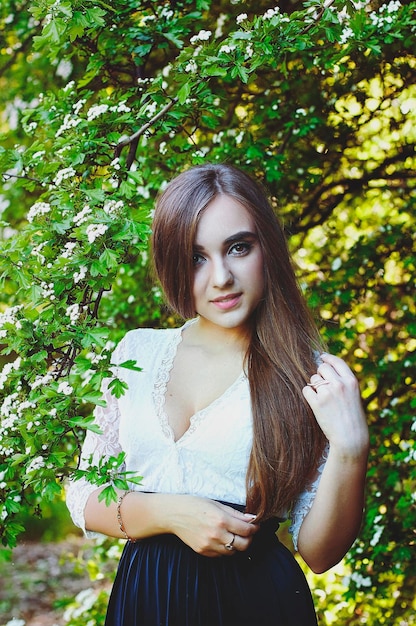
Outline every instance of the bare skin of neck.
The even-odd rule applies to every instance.
[[[204,323],[199,319],[195,323],[186,328],[183,333],[182,341],[179,345],[170,374],[165,400],[165,411],[176,440],[180,439],[189,428],[192,417],[197,413],[208,406],[225,392],[242,374],[248,342],[248,333],[239,329],[228,329]]]

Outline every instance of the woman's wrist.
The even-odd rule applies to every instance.
[[[369,437],[364,436],[359,440],[358,440],[353,443],[349,442],[333,443],[330,442],[329,447],[329,458],[331,458],[345,464],[359,464],[367,462],[369,451]]]
[[[131,541],[136,541],[141,538],[167,533],[172,533],[171,522],[172,517],[171,512],[175,511],[175,501],[182,496],[166,494],[145,493],[133,490],[121,493],[119,497],[122,528],[120,526],[120,521],[116,512],[118,526],[123,537],[127,538]]]

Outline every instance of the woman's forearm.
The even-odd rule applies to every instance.
[[[130,539],[140,539],[165,533],[174,534],[195,551],[207,556],[215,556],[230,554],[224,546],[232,539],[234,550],[243,551],[247,549],[259,527],[255,522],[255,515],[246,514],[229,506],[207,498],[182,494],[164,494],[129,492],[123,497],[121,505],[113,502],[108,506],[98,498],[100,490],[96,490],[89,497],[85,510],[85,522],[88,530],[102,533],[113,537],[126,538],[120,526],[119,512],[124,530]]]
[[[120,527],[119,514],[121,515],[124,529],[128,536],[136,539],[164,533],[171,532],[170,526],[166,523],[167,519],[166,512],[172,508],[172,496],[167,494],[152,494],[137,492],[129,492],[124,496],[120,505],[116,502],[111,502],[108,506],[104,500],[99,501],[99,495],[102,489],[97,489],[90,496],[87,502],[84,515],[85,515],[86,529],[91,531],[98,532],[112,537],[121,538],[126,538]],[[119,496],[124,492],[118,492]]]
[[[361,451],[352,455],[331,447],[321,479],[313,505],[303,522],[299,534],[298,545],[299,553],[312,570],[317,573],[322,573],[340,561],[351,546],[357,536],[362,520],[365,496],[365,477],[367,468],[368,444],[364,443]]]

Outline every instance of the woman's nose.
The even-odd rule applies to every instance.
[[[228,285],[232,283],[234,279],[233,275],[229,266],[225,259],[213,261],[212,277],[214,286],[219,287],[223,287]]]

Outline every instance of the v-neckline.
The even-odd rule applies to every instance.
[[[241,371],[238,377],[221,394],[206,406],[191,415],[189,421],[189,425],[182,435],[176,439],[174,431],[169,422],[169,419],[165,409],[165,403],[168,383],[170,379],[170,375],[179,345],[182,341],[184,329],[197,320],[193,319],[186,322],[183,326],[178,328],[167,343],[164,353],[157,369],[153,392],[153,399],[157,415],[162,432],[165,437],[174,444],[178,444],[190,437],[204,419],[205,415],[219,404],[232,393],[237,385],[246,378],[244,371]]]

